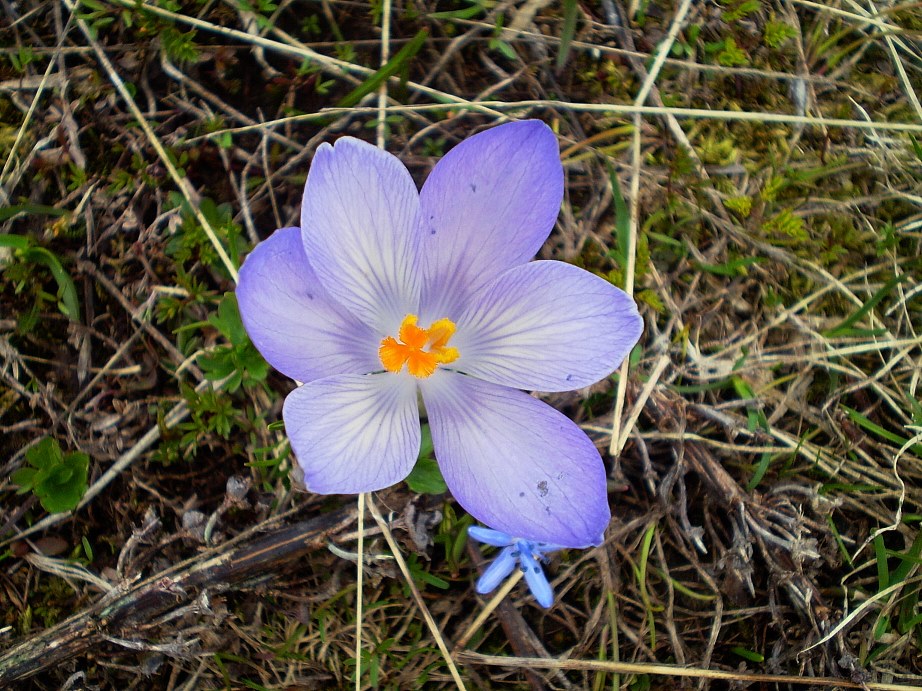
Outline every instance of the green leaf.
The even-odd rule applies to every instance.
[[[422,29],[385,64],[365,81],[337,103],[337,107],[346,108],[356,105],[364,96],[377,90],[384,81],[397,74],[404,66],[422,47],[428,37],[428,29]]]
[[[57,441],[50,437],[46,437],[27,452],[26,459],[34,468],[23,468],[13,474],[13,480],[22,486],[21,491],[31,489],[42,505],[50,513],[68,511],[76,507],[86,492],[89,462],[89,458],[86,454],[79,452],[70,453],[64,456]]]
[[[0,208],[0,222],[5,221],[21,213],[36,215],[47,215],[59,217],[68,213],[67,210],[45,205],[29,203],[24,203],[6,207]],[[2,246],[2,240],[0,240],[0,246]],[[13,236],[17,238],[22,236]],[[0,234],[0,238],[4,237]]]
[[[411,490],[420,494],[441,494],[447,491],[447,486],[442,476],[436,461],[430,457],[422,457],[417,462],[406,481]]]
[[[432,457],[434,450],[434,445],[432,440],[431,429],[427,422],[422,425],[421,436],[421,443],[420,450],[418,454],[418,458]]]
[[[36,493],[43,508],[50,513],[59,513],[69,511],[73,509],[77,506],[85,491],[85,487],[82,491],[77,487],[67,486],[59,490],[53,492],[46,489],[39,488]]]
[[[489,43],[488,47],[497,50],[505,57],[510,60],[516,60],[518,57],[514,49],[508,42],[497,39],[492,39]]]
[[[868,431],[881,437],[896,445],[901,447],[907,443],[907,439],[886,429],[875,423],[858,411],[840,403],[840,406],[854,423]],[[922,457],[922,444],[915,444],[908,448],[915,454]]]
[[[910,133],[909,137],[911,141],[913,148],[917,158],[922,162],[922,146]]]
[[[66,465],[60,465],[52,471],[44,484],[49,485],[53,485],[62,487],[66,487],[69,482],[74,475],[74,469]]]
[[[621,191],[616,171],[607,158],[605,162],[608,172],[612,191],[615,216],[615,232],[617,244],[616,253],[616,258],[621,269],[625,271],[628,264],[628,251],[630,244],[630,213]]]
[[[56,255],[48,250],[34,245],[30,237],[12,234],[0,234],[0,247],[9,247],[16,250],[18,256],[21,260],[45,265],[51,272],[53,277],[58,285],[59,310],[73,321],[80,321],[80,309],[75,284]],[[1,213],[9,209],[1,209]]]
[[[63,463],[64,459],[58,442],[53,437],[44,437],[42,440],[30,448],[25,454],[26,460],[33,467],[39,469],[50,469]]]
[[[235,345],[247,342],[247,335],[240,316],[239,309],[235,294],[231,292],[226,292],[219,303],[217,312],[210,315],[208,321],[224,335],[229,341]]]
[[[747,274],[746,269],[748,266],[766,261],[764,257],[747,257],[727,261],[726,263],[717,265],[707,264],[695,261],[692,263],[700,270],[717,275],[732,277],[742,276]]]
[[[31,245],[30,239],[28,237],[14,234],[0,234],[0,247],[5,247],[20,250],[28,249]],[[5,211],[9,209],[0,209],[0,216]],[[0,221],[4,220],[2,217]]]
[[[471,19],[485,12],[485,8],[479,4],[476,3],[469,7],[459,10],[437,12],[429,14],[429,18],[439,20],[462,19],[460,20]]]
[[[760,663],[764,662],[765,660],[764,656],[756,652],[740,646],[734,646],[730,650],[735,654],[749,661]]]
[[[32,490],[35,477],[38,471],[33,468],[21,468],[11,474],[11,479],[14,484],[19,485],[19,489],[17,490],[17,494],[23,494]]]
[[[46,265],[51,272],[53,277],[58,285],[58,297],[60,301],[58,307],[62,314],[74,321],[80,321],[80,310],[76,287],[73,280],[64,268],[57,256],[45,248],[39,247],[31,247],[21,252],[22,259]]]
[[[893,278],[882,287],[860,308],[850,316],[831,329],[822,332],[823,336],[830,338],[839,336],[848,335],[851,326],[861,320],[895,288],[899,284],[907,280],[909,275],[903,274]]]
[[[566,63],[569,56],[571,43],[575,33],[576,23],[578,15],[578,5],[577,0],[563,0],[564,18],[560,39],[560,44],[556,64],[558,70],[562,68]]]

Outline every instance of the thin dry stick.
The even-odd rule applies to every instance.
[[[513,573],[506,581],[496,594],[465,631],[457,641],[455,645],[456,650],[463,648],[470,640],[496,608],[511,591],[523,576],[522,569],[516,569]]]
[[[378,118],[376,130],[376,138],[378,147],[385,148],[385,141],[386,135],[385,122],[388,94],[388,80],[384,80],[379,88],[378,97]],[[390,51],[390,28],[391,0],[384,0],[382,7],[382,35],[381,40],[380,63],[381,69],[388,62]]]
[[[362,639],[363,597],[364,551],[364,520],[366,493],[359,493],[357,503],[357,528],[358,534],[357,557],[356,620],[355,663],[355,689],[359,691],[361,687],[361,661]]]
[[[0,174],[0,203],[9,204],[9,197],[2,184],[8,173],[20,144],[29,128],[32,118],[37,107],[45,87],[51,75],[52,68],[56,64],[54,60],[50,60],[44,74],[36,90],[35,94],[14,141],[11,147],[9,155]],[[64,40],[63,33],[60,41]]]
[[[660,676],[736,681],[746,683],[763,682],[773,684],[790,684],[806,686],[823,686],[862,689],[874,691],[919,691],[919,686],[871,682],[859,683],[831,677],[806,677],[790,675],[757,674],[655,664],[620,662],[597,660],[585,660],[495,656],[463,651],[458,653],[459,658],[470,663],[502,667],[580,670],[630,674],[642,674]]]
[[[464,691],[466,688],[453,659],[445,643],[437,624],[432,617],[410,573],[407,565],[395,541],[388,525],[384,520],[370,494],[368,500],[368,508],[381,530],[413,596],[415,601],[421,612],[449,668],[450,673],[458,688]]]
[[[292,43],[285,43],[250,34],[245,32],[213,24],[197,18],[188,16],[138,1],[126,0],[108,0],[113,4],[133,10],[140,10],[222,36],[238,39],[247,44],[269,49],[318,63],[331,73],[343,72],[367,77],[373,75],[375,70],[316,52],[275,27],[273,31]],[[472,107],[481,112],[495,116],[502,114],[488,108],[446,92],[422,85],[412,81],[400,82],[407,88],[429,96],[443,103],[452,103]],[[344,112],[355,113],[359,110],[348,108]],[[390,78],[399,81],[398,77]]]
[[[905,32],[903,28],[896,25],[888,23],[871,15],[864,15],[858,14],[829,5],[813,2],[809,0],[792,0],[794,4],[813,9],[821,13],[828,13],[864,24],[870,24],[881,30],[886,35],[898,35]]]
[[[217,236],[210,223],[201,210],[196,200],[196,194],[185,178],[181,176],[166,151],[117,72],[85,22],[81,19],[77,19],[77,24],[87,41],[93,48],[97,58],[105,70],[108,76],[133,116],[139,124],[196,218],[203,229],[225,267],[236,284],[238,278],[237,270]],[[73,0],[61,0],[70,12],[74,12]]]
[[[864,130],[874,130],[922,134],[922,124],[899,122],[888,122],[807,116],[770,112],[733,111],[657,106],[639,106],[632,104],[614,104],[570,102],[555,100],[528,100],[524,101],[485,101],[458,103],[439,103],[415,105],[388,105],[387,113],[408,113],[474,110],[495,115],[500,111],[519,111],[526,112],[539,108],[610,115],[646,115],[708,120],[754,122],[761,124],[780,124]],[[255,125],[223,129],[188,139],[189,144],[205,139],[214,139],[227,133],[238,134],[303,121],[322,120],[333,115],[359,115],[378,112],[377,105],[372,107],[324,108],[316,112],[280,118]]]
[[[363,602],[364,546],[364,519],[366,494],[361,492],[358,497],[358,505],[357,586],[356,602],[355,683],[356,691],[361,689],[361,654],[362,646]],[[376,145],[383,150],[386,145],[386,132],[384,126],[384,120],[388,94],[387,87],[387,79],[380,86],[378,97],[378,124],[376,132]],[[384,0],[382,8],[382,32],[380,62],[381,68],[385,65],[389,56],[391,0]]]
[[[870,596],[859,606],[855,610],[845,617],[823,637],[811,645],[803,649],[800,653],[805,653],[831,640],[845,629],[852,623],[863,615],[866,611],[877,603],[893,593],[906,587],[914,583],[918,583],[922,578],[918,577],[914,577],[909,579],[897,582],[882,590],[877,593]]]
[[[628,245],[626,249],[627,265],[625,269],[625,290],[629,295],[633,295],[636,263],[636,250],[639,221],[639,196],[641,165],[641,135],[642,117],[639,112],[634,119],[634,128],[632,142],[632,173],[630,199],[630,228]],[[655,60],[634,102],[634,106],[642,106],[653,87],[660,70],[684,22],[685,17],[690,7],[690,0],[683,0],[676,13],[665,41],[661,43]],[[626,359],[621,368],[618,385],[609,453],[614,457],[621,453],[632,427],[620,425],[624,409],[629,369],[629,359]]]

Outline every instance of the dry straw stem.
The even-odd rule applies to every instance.
[[[624,249],[628,264],[624,268],[625,278],[624,290],[633,296],[635,275],[637,239],[640,221],[641,138],[642,124],[641,113],[634,116],[634,124],[632,136],[631,190],[629,201],[629,222],[628,247]],[[634,106],[642,106],[651,92],[666,58],[683,25],[687,13],[690,7],[690,0],[682,0],[671,23],[670,28],[665,40],[661,42],[652,66],[643,83],[634,101]],[[619,456],[637,419],[634,415],[626,425],[621,426],[630,369],[630,361],[628,357],[621,366],[613,414],[612,437],[609,452],[611,456]],[[661,360],[660,375],[667,363]],[[694,152],[691,146],[687,145],[685,149]],[[654,384],[659,375],[650,379]],[[640,411],[639,405],[635,410],[638,417]],[[652,391],[652,384],[648,383],[648,388]]]
[[[416,603],[450,671],[452,678],[458,689],[464,690],[466,688],[461,678],[451,654],[448,649],[438,625],[433,618],[419,591],[389,527],[377,507],[372,497],[368,494],[367,501],[369,510],[382,532]]]
[[[356,691],[360,690],[362,685],[361,670],[361,662],[363,615],[364,538],[363,532],[366,497],[365,493],[360,493],[357,500],[358,522],[357,571],[356,606],[355,680]],[[380,66],[384,66],[388,60],[390,47],[390,34],[391,4],[390,0],[384,0],[381,10],[382,34],[380,52]],[[378,97],[378,121],[376,131],[376,143],[379,148],[385,149],[386,143],[386,134],[384,110],[387,104],[387,81],[385,80],[380,87]]]
[[[16,153],[25,136],[28,131],[42,94],[51,77],[52,70],[55,65],[55,61],[49,60],[47,67],[37,87],[34,97],[12,144],[8,156],[0,173],[0,204],[10,204],[9,197],[4,187],[5,181],[15,159]],[[66,29],[59,40],[63,41],[66,34]],[[12,184],[11,189],[16,185]]]
[[[756,674],[688,667],[679,667],[667,665],[596,660],[565,660],[542,658],[496,656],[470,652],[458,652],[459,660],[472,664],[529,669],[534,668],[561,670],[577,670],[624,674],[648,675],[662,677],[681,677],[705,680],[721,680],[745,683],[791,684],[802,686],[817,686],[862,689],[869,691],[919,691],[919,686],[884,683],[857,683],[832,677],[806,677],[789,675]]]
[[[853,623],[865,614],[875,604],[885,599],[890,595],[922,580],[922,576],[917,576],[891,585],[870,596],[853,611],[845,617],[823,637],[803,650],[804,653],[830,641],[844,631]]]
[[[640,106],[632,104],[603,104],[570,102],[547,99],[509,101],[486,100],[461,104],[445,103],[410,105],[387,105],[388,114],[438,112],[444,111],[455,112],[465,110],[495,112],[518,111],[516,118],[535,110],[548,110],[596,113],[602,115],[633,115],[672,116],[678,118],[782,124],[865,130],[895,131],[922,135],[922,124],[806,116],[791,114],[764,112],[732,111],[660,106]],[[215,138],[227,133],[236,134],[266,129],[300,121],[324,120],[331,115],[369,115],[378,113],[378,107],[357,107],[348,108],[329,107],[321,109],[315,113],[302,114],[269,120],[264,123],[234,128],[227,128],[188,139],[190,143],[198,140]]]
[[[472,101],[411,81],[403,83],[407,88],[437,99],[442,103],[413,106],[388,106],[388,112],[423,112],[427,110],[450,110],[468,108],[487,114],[504,117],[503,112],[512,109],[550,108],[584,112],[633,115],[642,114],[658,116],[671,115],[681,118],[695,118],[792,124],[892,131],[922,132],[922,124],[882,122],[868,122],[864,120],[802,116],[790,114],[650,106],[631,104],[611,104],[573,103],[555,100],[499,101]],[[141,10],[223,36],[316,62],[325,68],[365,76],[373,74],[375,70],[324,55],[305,46],[292,37],[285,37],[291,43],[283,43],[225,27],[143,3],[133,3],[128,0],[109,0],[112,4],[135,10]],[[225,130],[204,136],[214,137],[223,132],[237,132],[268,127],[274,124],[308,119],[318,119],[330,114],[344,113],[355,114],[378,112],[378,106],[370,108],[328,108],[315,113],[274,120],[264,124]]]
[[[167,10],[141,2],[130,2],[130,0],[109,0],[111,4],[134,10],[140,10],[222,36],[239,40],[244,43],[263,48],[268,48],[277,52],[294,56],[317,63],[327,71],[339,76],[343,74],[353,74],[367,77],[374,74],[375,70],[316,52],[295,39],[276,28],[275,33],[284,37],[287,43],[276,41],[237,30],[213,24],[203,20]],[[502,114],[454,95],[410,81],[402,82],[405,87],[444,102],[472,106],[485,113],[502,117]],[[346,108],[342,111],[352,113],[359,109]],[[400,81],[397,77],[391,77],[396,83]],[[377,112],[377,107],[371,111]]]
[[[232,279],[236,282],[238,277],[237,270],[208,220],[202,212],[198,204],[197,195],[188,182],[178,171],[158,138],[114,67],[86,24],[82,19],[77,19],[76,23],[92,48],[110,80],[142,129],[193,213],[200,224]],[[74,3],[70,0],[62,0],[70,12],[74,12]]]
[[[456,651],[463,648],[470,640],[494,611],[501,602],[506,598],[523,576],[521,569],[515,569],[510,576],[469,626],[459,638],[454,646]]]

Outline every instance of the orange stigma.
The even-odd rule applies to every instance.
[[[417,325],[417,316],[409,313],[401,323],[398,335],[399,340],[389,336],[382,340],[379,349],[380,360],[387,371],[397,373],[406,365],[409,373],[418,378],[427,378],[437,369],[438,365],[450,363],[458,359],[459,353],[456,348],[446,346],[456,329],[456,325],[447,318],[434,321],[427,330]]]

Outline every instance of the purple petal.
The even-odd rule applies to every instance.
[[[514,542],[512,537],[502,532],[479,526],[468,526],[468,535],[472,538],[482,543],[494,546],[502,547],[511,545]]]
[[[417,189],[407,169],[396,157],[359,140],[343,136],[334,147],[324,142],[315,153],[305,187],[301,218],[304,246],[319,278],[331,296],[361,320],[385,334],[394,333],[405,315],[417,311],[419,291],[419,273],[417,266],[416,226],[419,201]]]
[[[322,494],[367,492],[388,487],[405,478],[411,471],[419,452],[421,435],[415,379],[408,375],[377,374],[373,375],[339,375],[318,380],[300,387],[289,394],[282,408],[286,431],[304,474],[305,484],[309,490]]]
[[[587,386],[605,377],[617,368],[640,337],[644,325],[634,302],[628,295],[605,280],[577,267],[554,261],[536,261],[510,269],[478,293],[458,321],[458,329],[451,343],[460,351],[460,357],[451,367],[485,380],[516,388],[545,391],[564,391]]]
[[[485,382],[453,372],[440,370],[420,384],[429,419],[436,456],[449,489],[462,506],[478,520],[510,535],[534,541],[544,541],[567,547],[581,547],[600,543],[610,517],[607,499],[605,470],[598,452],[585,434],[570,420],[546,404],[519,391]]]
[[[530,551],[526,549],[526,545],[522,545],[520,558],[526,582],[532,594],[540,605],[545,608],[550,608],[553,604],[553,590],[541,567],[533,557]]]
[[[494,560],[487,568],[477,582],[476,587],[476,591],[480,594],[486,594],[492,592],[514,569],[518,558],[512,554],[517,549],[511,546],[503,549]]]
[[[477,289],[504,271],[532,258],[550,234],[558,214],[563,194],[563,173],[556,136],[545,124],[536,119],[499,126],[470,137],[456,146],[439,161],[426,181],[420,194],[421,260],[424,266],[423,313],[426,319],[453,318]]]
[[[340,373],[366,373],[381,368],[377,354],[377,340],[370,328],[360,322],[333,301],[320,284],[306,257],[299,228],[283,228],[257,245],[241,267],[236,294],[243,323],[251,340],[268,362],[285,375],[304,382]]]

